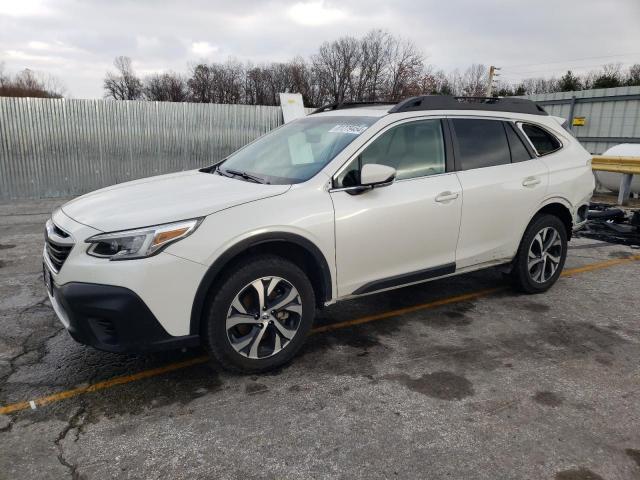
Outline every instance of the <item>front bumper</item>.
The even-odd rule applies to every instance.
[[[196,291],[207,269],[204,265],[164,252],[148,258],[115,262],[87,255],[85,239],[101,232],[85,225],[79,223],[66,216],[60,209],[53,213],[53,223],[59,228],[69,234],[74,244],[62,266],[56,269],[48,257],[46,249],[43,249],[44,261],[50,271],[53,283],[60,288],[72,283],[120,287],[134,293],[144,304],[167,333],[172,336],[179,337],[200,333],[191,329],[191,313]]]
[[[72,337],[80,343],[92,346],[101,350],[121,353],[154,351],[197,346],[200,342],[198,335],[172,336],[165,330],[144,302],[132,291],[127,288],[100,284],[73,282],[58,287],[54,282],[48,294],[54,310]]]

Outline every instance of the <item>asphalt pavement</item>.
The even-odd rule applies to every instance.
[[[547,294],[531,296],[514,293],[496,269],[478,272],[340,303],[318,312],[316,330],[301,353],[290,365],[267,375],[247,376],[224,373],[198,350],[122,356],[98,351],[75,343],[57,320],[47,300],[40,276],[44,222],[59,200],[0,204],[0,412],[0,478],[141,478],[290,479],[361,478],[614,480],[640,478],[640,250],[583,239],[572,240],[565,274]]]

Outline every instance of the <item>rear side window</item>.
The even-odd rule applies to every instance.
[[[532,156],[530,154],[523,142],[516,132],[515,127],[512,123],[506,121],[505,126],[507,134],[508,139],[511,152],[511,159],[513,163],[518,162],[530,160]]]
[[[520,126],[529,139],[537,152],[541,156],[551,153],[561,148],[561,144],[558,139],[543,129],[533,125],[524,123]]]
[[[456,156],[460,170],[467,170],[507,164],[512,163],[506,133],[501,121],[495,120],[471,119],[453,119],[451,122],[455,135],[457,149]]]

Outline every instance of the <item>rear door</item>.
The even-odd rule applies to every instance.
[[[457,267],[462,268],[513,257],[518,247],[523,232],[530,220],[532,214],[544,198],[548,182],[548,169],[525,144],[512,122],[498,119],[450,117],[449,122],[452,132],[457,174],[463,193],[463,199],[460,234],[456,254]]]

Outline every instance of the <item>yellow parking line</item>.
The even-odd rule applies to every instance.
[[[581,267],[577,267],[572,269],[567,269],[562,272],[562,276],[569,276],[610,267],[622,264],[630,263],[636,261],[640,261],[640,255],[633,255],[628,257],[590,264]]]
[[[6,414],[30,408],[39,407],[55,402],[74,397],[82,394],[94,392],[118,385],[129,383],[139,380],[156,376],[195,365],[204,363],[209,360],[209,356],[200,356],[195,358],[180,362],[174,363],[164,366],[139,372],[134,374],[116,377],[93,384],[64,391],[36,399],[32,401],[14,403],[0,408],[0,414]],[[30,403],[33,402],[33,407]]]
[[[173,363],[165,366],[142,371],[135,374],[116,377],[93,384],[64,391],[30,401],[19,402],[0,407],[0,414],[7,414],[31,408],[35,408],[84,394],[94,392],[144,379],[153,377],[209,361],[209,356],[200,356],[185,361]],[[506,287],[498,287],[445,298],[421,304],[363,317],[318,327],[312,330],[312,333],[322,333],[407,314],[414,312],[484,297],[506,289]],[[580,267],[564,270],[562,276],[569,276],[633,262],[640,260],[640,255],[636,255],[625,258],[616,259],[590,264]]]
[[[498,287],[445,298],[443,299],[394,310],[378,314],[371,315],[319,327],[312,330],[312,333],[321,333],[362,324],[397,316],[418,311],[474,299],[492,294],[505,289],[505,287]]]

